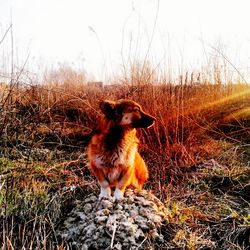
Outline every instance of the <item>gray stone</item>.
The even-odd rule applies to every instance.
[[[106,216],[110,214],[110,211],[107,209],[102,209],[96,212],[96,216]]]
[[[87,216],[82,212],[77,212],[76,214],[78,219],[82,221],[84,221],[85,220]]]
[[[68,217],[66,221],[65,220],[64,224],[65,222],[69,224],[74,222],[75,220],[76,222],[76,217]]]
[[[101,203],[102,207],[105,208],[112,208],[113,207],[113,203],[108,200],[102,200]]]
[[[122,250],[122,244],[119,242],[114,245],[114,249],[118,250]]]
[[[134,199],[133,196],[129,196],[131,197],[128,197],[127,202],[129,204],[133,204],[134,203]]]
[[[83,209],[85,213],[86,214],[90,213],[92,209],[92,205],[88,203],[84,205]]]
[[[95,196],[93,195],[89,197],[90,201],[95,202],[99,199]]]
[[[95,220],[98,224],[102,224],[107,221],[108,217],[109,216],[99,216],[95,218]]]
[[[134,235],[136,240],[137,239],[142,238],[142,237],[145,238],[145,236],[143,232],[140,228],[138,228],[135,233]]]
[[[123,206],[119,204],[117,204],[116,207],[117,210],[122,210],[123,208]]]
[[[88,246],[85,244],[83,244],[80,249],[83,250],[88,250]]]
[[[153,221],[158,224],[161,225],[162,223],[162,217],[158,215],[156,215],[153,217]]]
[[[89,224],[91,225],[85,226],[87,227],[83,230],[87,237],[88,236],[92,236],[94,231],[95,231],[96,227],[94,223]]]
[[[151,229],[155,228],[155,223],[152,221],[148,220],[146,223],[147,226]]]
[[[139,214],[143,216],[144,217],[149,217],[147,216],[151,213],[150,212],[147,208],[141,207],[139,210]]]

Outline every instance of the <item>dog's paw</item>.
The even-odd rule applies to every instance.
[[[116,188],[114,194],[114,199],[117,200],[122,200],[124,198],[124,194],[120,189]]]
[[[109,199],[111,196],[111,192],[110,188],[102,188],[101,186],[101,191],[99,195],[99,199],[103,199],[104,198]]]

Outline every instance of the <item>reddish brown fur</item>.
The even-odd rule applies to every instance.
[[[110,192],[109,187],[116,187],[115,198],[121,198],[127,186],[132,185],[140,190],[144,183],[148,178],[148,170],[144,161],[137,150],[139,141],[136,135],[136,128],[141,127],[148,127],[152,125],[155,120],[155,118],[145,113],[137,103],[129,100],[120,100],[116,102],[106,101],[100,102],[100,108],[104,115],[102,118],[96,133],[93,137],[88,147],[88,151],[89,165],[92,172],[99,182],[101,187],[101,197],[105,196],[109,196]]]

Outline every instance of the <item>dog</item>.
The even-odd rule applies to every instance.
[[[88,150],[89,168],[98,181],[100,186],[100,193],[99,198],[111,198],[111,188],[115,188],[114,195],[114,200],[120,200],[123,198],[126,187],[131,185],[140,190],[145,182],[148,178],[148,170],[144,161],[138,152],[138,146],[139,140],[136,134],[136,128],[147,128],[153,125],[156,119],[152,116],[144,112],[139,104],[131,100],[123,99],[116,101],[105,100],[100,102],[100,109],[103,114],[99,125],[88,146]]]

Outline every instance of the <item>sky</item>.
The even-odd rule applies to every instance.
[[[235,68],[244,73],[248,71],[250,64],[250,17],[249,13],[250,5],[250,0],[137,0],[23,0],[0,0],[0,40],[12,22],[14,64],[21,67],[29,55],[26,66],[30,71],[37,72],[62,65],[68,65],[77,70],[86,72],[90,79],[105,81],[121,72],[124,66],[129,67],[133,62],[148,61],[160,68],[171,70],[178,73],[187,70],[191,71],[208,63],[211,59],[219,55],[227,59],[229,70],[235,71]],[[0,45],[0,73],[10,69],[11,61],[11,36],[10,31]]]

